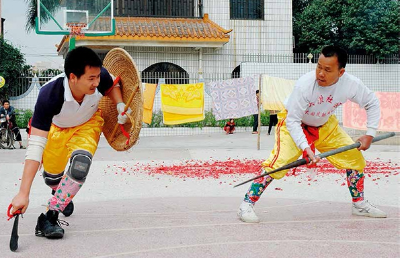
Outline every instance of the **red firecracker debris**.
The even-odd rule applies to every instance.
[[[230,158],[224,161],[210,159],[209,161],[188,160],[175,164],[170,164],[163,162],[159,163],[152,161],[148,164],[141,164],[138,162],[132,167],[128,167],[125,162],[124,165],[119,165],[107,166],[107,168],[112,169],[115,175],[120,175],[133,173],[135,175],[141,173],[147,174],[154,177],[154,175],[163,175],[182,178],[193,178],[200,179],[213,178],[217,179],[223,176],[244,176],[247,178],[256,176],[262,173],[261,164],[264,160],[236,159]],[[381,176],[389,177],[389,175],[395,176],[400,174],[400,165],[388,162],[379,161],[367,161],[367,165],[364,171],[369,178],[376,175],[375,182]],[[317,177],[327,174],[337,174],[344,175],[347,173],[343,170],[338,170],[325,159],[318,163],[317,172]],[[312,178],[308,177],[306,173],[307,169],[304,165],[293,169],[287,173],[287,177],[302,177],[306,175],[305,181],[310,182],[317,182]]]

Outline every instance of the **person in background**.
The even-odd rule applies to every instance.
[[[19,142],[20,149],[24,149],[25,148],[22,143],[22,139],[19,128],[18,127],[16,121],[16,115],[14,107],[10,105],[10,104],[9,100],[4,100],[3,103],[2,107],[0,109],[0,116],[5,116],[7,120],[10,124],[11,130],[12,130],[16,140],[17,141]]]
[[[253,130],[252,134],[258,134],[258,112],[257,114],[253,114]],[[257,110],[259,110],[260,106],[260,94],[259,90],[256,90],[257,107]]]
[[[268,135],[270,135],[272,127],[273,127],[274,125],[275,127],[278,122],[278,118],[277,113],[278,115],[279,111],[271,110],[269,112],[269,120]]]
[[[224,128],[224,132],[225,130],[226,134],[233,134],[233,133],[235,130],[235,124],[234,119],[230,119],[225,125]]]

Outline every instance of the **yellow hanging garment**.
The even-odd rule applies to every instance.
[[[169,125],[173,125],[204,120],[204,83],[197,83],[195,84],[161,84],[161,99],[163,115],[164,124]]]
[[[284,101],[291,93],[295,84],[295,81],[276,77],[271,77],[267,75],[263,74],[262,77],[262,82],[261,97],[262,105],[264,110],[283,110],[285,109],[284,105]]]
[[[153,84],[143,83],[144,90],[143,95],[143,122],[149,124],[151,124],[152,118],[153,109],[154,101],[157,85],[158,84]]]

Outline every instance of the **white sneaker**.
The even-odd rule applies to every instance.
[[[237,214],[241,221],[248,223],[259,223],[260,221],[255,212],[253,207],[254,205],[250,203],[243,201],[239,208],[239,210]]]
[[[385,218],[387,217],[386,213],[377,208],[371,204],[366,200],[362,201],[353,203],[352,210],[352,214],[354,215],[371,217],[378,218]]]

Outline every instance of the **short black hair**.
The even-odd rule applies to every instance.
[[[259,90],[256,90],[256,94],[259,93]]]
[[[326,46],[321,50],[322,54],[326,57],[331,57],[336,56],[338,60],[339,65],[339,69],[347,67],[346,66],[348,57],[347,53],[343,48],[336,46]]]
[[[2,104],[4,105],[6,103],[10,104],[9,100],[3,100]]]
[[[69,79],[71,73],[72,73],[79,78],[85,73],[86,66],[95,67],[102,67],[102,62],[100,58],[92,49],[85,47],[78,47],[68,52],[68,53],[65,59],[64,67],[65,73],[68,79]]]

